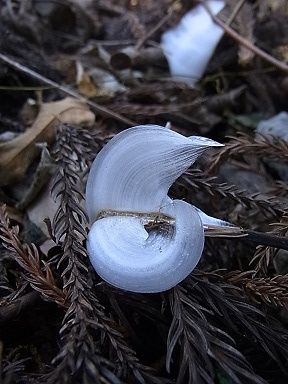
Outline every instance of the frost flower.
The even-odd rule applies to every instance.
[[[206,225],[225,226],[226,222],[209,217],[193,206],[181,200],[172,200],[168,195],[168,190],[175,180],[208,148],[223,145],[207,138],[195,136],[186,137],[167,128],[154,125],[145,125],[130,128],[116,135],[100,152],[94,161],[88,179],[86,194],[86,207],[92,225],[88,237],[87,247],[91,262],[97,273],[108,283],[122,289],[135,292],[160,292],[171,288],[187,277],[196,266],[202,254],[204,243],[204,229]]]

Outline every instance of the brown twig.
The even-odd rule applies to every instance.
[[[142,38],[139,40],[135,47],[135,49],[136,51],[140,49],[148,39],[156,33],[170,18],[172,14],[173,10],[173,6],[172,6],[170,7],[169,8],[167,14],[163,16],[159,22]]]
[[[254,269],[256,274],[266,274],[269,266],[277,253],[278,249],[282,249],[282,247],[276,242],[274,245],[266,244],[266,246],[262,245],[257,248],[253,258],[250,263],[255,265]],[[287,239],[288,227],[288,218],[287,213],[284,213],[280,223],[275,223],[272,232],[271,230],[271,235],[276,236],[282,239]]]
[[[59,90],[70,96],[75,98],[81,101],[86,103],[88,105],[94,110],[100,114],[106,117],[112,118],[121,122],[129,126],[133,126],[138,124],[131,120],[107,108],[89,100],[79,94],[79,93],[50,79],[49,79],[12,59],[5,55],[0,52],[0,60],[31,77],[36,79],[41,82]]]
[[[274,65],[275,66],[281,70],[281,71],[288,72],[288,65],[281,61],[275,58],[268,53],[259,48],[233,30],[230,26],[223,22],[216,16],[212,13],[209,7],[204,0],[202,3],[204,7],[216,24],[217,24],[231,37],[240,44],[252,51],[257,55],[267,62]]]
[[[244,4],[246,0],[240,0],[236,5],[228,19],[226,23],[227,26],[230,26],[234,20],[237,16]]]
[[[206,237],[220,238],[224,238],[230,240],[241,240],[251,242],[255,244],[267,247],[272,247],[276,249],[281,249],[288,250],[288,239],[283,236],[276,236],[271,234],[244,229],[240,227],[213,227],[208,226],[208,229],[204,228],[204,232]]]
[[[247,235],[244,239],[246,241],[251,242],[255,244],[269,247],[273,247],[277,249],[281,249],[288,250],[288,241],[287,237],[282,236],[278,236],[267,233],[258,232],[256,231],[246,230],[244,231],[248,234]]]

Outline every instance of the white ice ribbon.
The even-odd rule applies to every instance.
[[[204,244],[204,230],[205,220],[208,224],[225,225],[225,222],[207,216],[193,206],[181,200],[173,200],[168,197],[168,190],[175,180],[208,148],[223,145],[212,140],[197,136],[185,137],[166,128],[154,125],[145,125],[128,129],[115,136],[98,154],[91,168],[88,180],[86,194],[86,207],[92,226],[88,236],[87,247],[91,263],[99,275],[107,282],[122,289],[135,292],[161,292],[175,286],[191,273],[200,259]],[[148,230],[152,217],[164,223],[155,229]]]

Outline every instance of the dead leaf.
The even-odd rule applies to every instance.
[[[59,206],[59,201],[55,201],[51,195],[51,190],[52,182],[50,182],[40,195],[33,202],[27,210],[27,214],[30,221],[36,226],[45,234],[46,238],[49,238],[49,233],[47,227],[44,220],[48,218],[52,221],[56,213]]]
[[[22,193],[20,202],[17,203],[17,208],[22,210],[28,206],[37,196],[43,187],[49,180],[55,171],[56,165],[51,157],[49,152],[45,144],[42,144],[42,148],[41,157],[39,163],[35,172],[33,173],[32,180],[29,180],[29,184],[28,188],[24,188]],[[24,183],[21,183],[22,187]]]
[[[98,92],[97,93],[97,89],[93,80],[89,74],[85,72],[84,72],[81,79],[78,84],[78,89],[81,94],[86,97],[91,98],[96,97]]]
[[[46,103],[42,104],[40,111],[31,128],[27,129],[27,131],[8,142],[0,143],[0,186],[11,184],[22,179],[25,175],[28,168],[40,151],[35,144],[40,142],[44,142],[50,144],[55,140],[55,126],[59,120],[63,123],[70,123],[70,124],[91,126],[94,122],[95,116],[89,109],[87,105],[83,102],[73,98],[68,97],[60,101]]]

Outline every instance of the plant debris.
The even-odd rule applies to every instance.
[[[288,333],[287,329],[288,289],[288,196],[287,177],[288,143],[285,123],[288,91],[288,9],[286,0],[227,0],[220,14],[211,16],[223,35],[201,78],[189,80],[171,76],[161,42],[161,36],[178,25],[183,16],[199,5],[199,1],[71,0],[57,2],[0,0],[0,235],[0,382],[4,384],[46,383],[51,384],[185,383],[190,384],[287,384]],[[246,231],[247,237],[206,237],[204,252],[196,270],[175,288],[160,294],[136,294],[117,289],[104,282],[94,271],[87,256],[86,241],[89,225],[85,211],[84,191],[90,166],[96,155],[114,135],[132,125],[151,124],[166,126],[167,121],[173,130],[187,136],[206,136],[226,145],[220,150],[208,152],[170,188],[169,196],[192,203],[212,216],[231,222]],[[209,14],[209,3],[202,1],[204,7]]]

